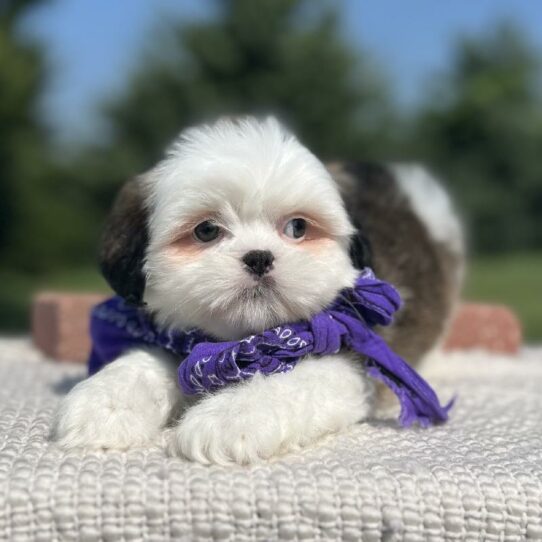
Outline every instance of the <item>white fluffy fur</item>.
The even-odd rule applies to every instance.
[[[68,449],[80,447],[100,449],[123,449],[148,444],[156,440],[160,431],[179,409],[182,398],[176,383],[176,366],[166,354],[158,351],[137,350],[124,355],[104,368],[96,375],[79,383],[68,394],[62,402],[53,422],[52,436],[63,447]]]
[[[455,254],[462,255],[464,248],[463,231],[457,213],[453,207],[450,197],[439,181],[423,166],[416,164],[396,164],[391,168],[403,193],[408,199],[412,208],[424,224],[432,238],[437,242],[446,244]]]
[[[372,388],[362,376],[360,362],[345,355],[336,355],[318,358],[307,358],[291,372],[264,377],[258,374],[248,382],[225,389],[219,393],[210,395],[188,410],[172,433],[170,441],[170,451],[201,463],[227,464],[233,462],[241,464],[252,464],[311,444],[326,434],[338,432],[368,416]]]
[[[280,323],[308,318],[329,304],[342,288],[351,286],[356,275],[348,254],[349,237],[354,232],[333,179],[319,161],[276,121],[271,118],[261,121],[246,119],[238,122],[226,121],[185,131],[172,145],[165,159],[145,179],[150,237],[145,266],[146,277],[145,302],[161,324],[179,328],[196,326],[220,338],[235,339]],[[205,397],[186,410],[175,428],[170,429],[170,450],[201,463],[250,463],[305,446],[323,435],[343,429],[368,415],[370,400],[366,382],[358,363],[342,355],[304,360],[291,372],[267,377],[258,376]],[[163,354],[132,351],[68,393],[56,418],[54,435],[63,447],[123,448],[150,443],[174,416],[182,401],[171,362]],[[170,251],[171,244],[185,224],[211,215],[226,233],[223,239],[193,256]],[[326,241],[313,251],[285,239],[281,232],[284,217],[301,215],[313,217],[326,231]],[[254,249],[269,250],[275,255],[271,286],[256,281],[244,269],[241,256]]]

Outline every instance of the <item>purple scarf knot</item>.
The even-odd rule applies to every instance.
[[[369,375],[382,381],[396,394],[401,404],[400,423],[405,427],[417,422],[422,426],[445,421],[452,402],[443,407],[431,387],[403,360],[390,349],[382,338],[371,329],[376,325],[389,325],[401,304],[400,296],[391,285],[376,278],[370,269],[364,269],[358,277],[353,288],[344,289],[332,304],[309,320],[279,326],[237,341],[218,342],[197,329],[178,331],[157,328],[149,314],[143,309],[128,305],[119,297],[113,297],[96,306],[91,316],[91,335],[93,347],[89,361],[89,373],[93,374],[127,350],[143,346],[163,348],[178,357],[180,362],[178,373],[180,386],[185,394],[198,394],[216,390],[228,384],[248,379],[257,372],[267,375],[290,371],[304,356],[334,354],[345,348],[364,356]]]

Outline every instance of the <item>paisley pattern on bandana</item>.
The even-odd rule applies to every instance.
[[[401,304],[400,296],[391,285],[376,278],[368,267],[360,273],[353,288],[343,290],[332,304],[309,320],[280,326],[237,341],[219,342],[197,329],[178,331],[159,329],[145,310],[128,305],[119,297],[114,297],[96,306],[91,317],[91,335],[93,346],[89,362],[89,373],[93,374],[127,350],[146,346],[163,348],[178,358],[180,363],[178,371],[180,387],[185,394],[198,394],[214,391],[226,385],[250,378],[257,372],[267,375],[290,371],[304,356],[334,354],[343,349],[352,350],[363,356],[369,375],[384,382],[397,396],[401,404],[400,423],[406,427],[416,422],[423,426],[447,420],[452,402],[443,407],[431,387],[401,358],[391,351],[383,339],[371,329],[376,325],[389,325]]]

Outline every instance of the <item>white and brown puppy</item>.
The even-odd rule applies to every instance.
[[[420,166],[383,167],[359,164],[335,164],[327,168],[272,117],[265,120],[248,119],[224,120],[184,131],[168,150],[166,158],[150,172],[126,184],[118,198],[105,232],[101,269],[115,291],[132,303],[143,303],[161,325],[176,328],[198,327],[220,340],[236,339],[280,324],[308,318],[327,306],[343,288],[351,286],[360,268],[370,264],[379,277],[398,285],[407,303],[386,335],[391,347],[414,364],[436,343],[442,332],[459,289],[462,264],[461,230],[446,193]],[[53,437],[64,447],[123,449],[153,442],[167,426],[171,451],[202,463],[250,463],[296,449],[366,418],[372,407],[372,387],[364,375],[361,362],[348,352],[302,360],[291,372],[253,379],[201,397],[196,401],[184,398],[177,384],[176,369],[180,362],[162,351],[140,350],[128,352],[92,377],[80,383],[65,397],[55,419]]]

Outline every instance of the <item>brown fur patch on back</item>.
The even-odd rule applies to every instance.
[[[342,193],[346,207],[354,223],[358,224],[370,242],[372,254],[372,266],[377,276],[395,285],[404,296],[404,304],[390,327],[376,329],[388,342],[392,349],[415,366],[427,352],[436,345],[442,335],[458,296],[458,266],[462,264],[459,257],[451,253],[445,246],[434,241],[399,189],[394,178],[386,168],[377,164],[347,163],[342,165],[333,164],[330,170]]]

